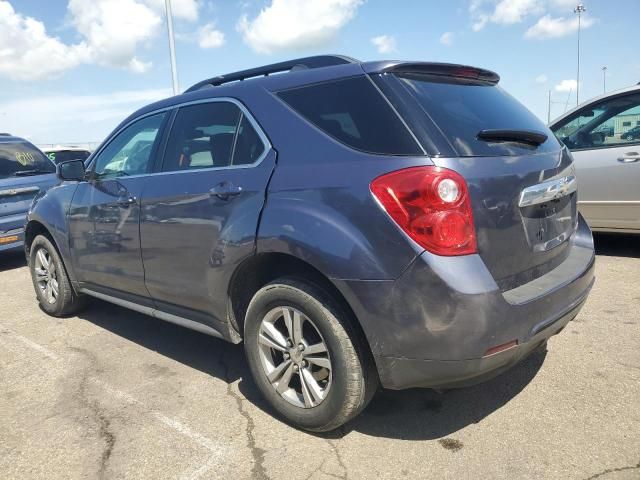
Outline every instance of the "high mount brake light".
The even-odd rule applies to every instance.
[[[468,189],[464,178],[455,171],[439,167],[425,166],[408,168],[383,175],[373,180],[370,186],[371,192],[384,209],[406,234],[427,250],[438,255],[449,256],[472,254],[477,252],[476,236]]]

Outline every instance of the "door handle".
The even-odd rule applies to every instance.
[[[224,181],[215,186],[208,191],[211,196],[215,196],[223,200],[226,200],[230,197],[238,195],[243,191],[242,187],[234,185],[230,182]]]
[[[636,162],[640,160],[640,154],[637,152],[628,152],[624,154],[623,155],[623,156],[618,158],[618,161],[624,163],[631,163]]]
[[[120,198],[117,203],[121,206],[127,208],[137,202],[137,198],[134,196],[129,196],[124,198]]]

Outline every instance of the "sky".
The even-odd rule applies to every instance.
[[[576,104],[577,30],[576,0],[172,0],[180,91],[202,79],[242,69],[308,55],[337,53],[365,60],[396,59],[460,63],[491,69],[500,74],[502,86],[546,122],[549,90],[552,102],[551,119]],[[0,131],[20,135],[38,144],[99,142],[127,115],[144,105],[172,94],[164,0],[0,0]],[[584,0],[586,12],[582,14],[580,92],[580,101],[603,93],[603,66],[607,92],[640,82],[640,57],[635,34],[640,16],[640,0]]]

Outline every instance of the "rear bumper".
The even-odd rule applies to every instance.
[[[578,229],[571,239],[571,251],[567,260],[551,271],[531,282],[509,291],[501,291],[479,256],[440,257],[424,252],[396,281],[336,281],[363,327],[375,359],[382,385],[386,388],[399,389],[414,387],[448,387],[469,385],[494,376],[518,362],[551,336],[557,333],[578,314],[594,282],[595,257],[591,232],[581,217]],[[486,357],[488,349],[517,340],[517,347]]]
[[[385,388],[394,389],[402,389],[416,387],[445,388],[457,388],[473,385],[490,379],[507,370],[525,358],[552,336],[560,333],[568,323],[576,317],[586,300],[588,290],[581,301],[567,312],[561,315],[526,342],[504,351],[482,358],[466,360],[427,360],[400,358],[381,356],[376,359],[379,371],[381,382]]]

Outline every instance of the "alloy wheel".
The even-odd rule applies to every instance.
[[[41,248],[36,252],[34,269],[37,285],[46,301],[50,304],[54,304],[57,300],[59,293],[59,287],[55,263],[48,251],[44,248]]]
[[[288,402],[298,407],[309,408],[317,406],[325,400],[331,387],[332,373],[331,360],[327,346],[317,327],[310,318],[296,308],[288,306],[281,306],[270,310],[261,321],[258,338],[259,355],[264,372],[268,380],[279,395]]]

